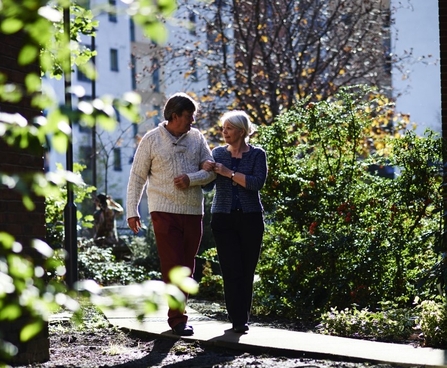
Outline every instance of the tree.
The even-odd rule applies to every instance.
[[[169,78],[184,78],[183,85],[188,86],[203,82],[200,93],[210,122],[225,108],[238,108],[246,110],[259,124],[269,124],[280,112],[289,108],[298,100],[308,96],[313,100],[322,100],[332,95],[342,86],[362,84],[378,87],[379,91],[389,97],[391,86],[391,65],[399,61],[398,57],[390,55],[390,40],[391,10],[388,2],[345,0],[324,1],[316,0],[243,0],[202,2],[186,0],[178,3],[177,21],[183,21],[183,33],[176,28],[175,39],[164,47],[151,51],[153,57],[163,64],[165,82],[169,83]],[[191,34],[197,37],[191,42]]]

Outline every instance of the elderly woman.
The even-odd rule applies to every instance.
[[[209,161],[205,163],[203,168],[218,173],[216,180],[206,186],[204,190],[212,190],[215,186],[215,192],[211,209],[212,217],[211,226],[216,244],[223,277],[225,300],[228,315],[233,327],[233,331],[237,333],[245,333],[249,329],[248,324],[252,303],[254,273],[259,259],[264,230],[263,207],[260,198],[260,191],[265,183],[267,174],[267,163],[265,151],[248,143],[249,137],[252,132],[252,125],[249,117],[244,111],[233,111],[225,113],[221,118],[222,134],[226,145],[215,148],[212,152],[215,163]]]

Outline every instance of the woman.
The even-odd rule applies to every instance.
[[[216,244],[223,277],[225,301],[229,318],[232,323],[234,333],[244,333],[249,330],[248,323],[252,304],[253,284],[254,275],[260,253],[264,230],[263,209],[260,198],[260,191],[265,183],[267,174],[267,163],[265,151],[261,148],[252,146],[248,142],[249,135],[253,132],[249,116],[244,111],[232,111],[224,114],[220,120],[222,127],[222,132],[226,145],[215,148],[212,152],[215,163],[205,162],[203,169],[212,170],[217,174],[217,179],[204,189],[209,190],[215,186],[215,192],[211,209],[212,216],[211,227]]]

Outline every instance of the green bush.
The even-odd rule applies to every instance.
[[[422,337],[426,346],[445,348],[447,347],[447,307],[446,303],[433,300],[426,300],[418,304],[416,309],[417,309],[418,316],[416,320],[417,328],[420,329]]]
[[[135,265],[144,267],[148,271],[152,273],[151,279],[154,279],[154,275],[158,273],[157,279],[161,279],[161,271],[158,253],[152,223],[149,218],[147,222],[148,226],[145,230],[145,236],[123,236],[119,238],[127,245],[131,252],[131,260]]]
[[[67,201],[67,194],[66,185],[64,185],[58,193],[58,197],[54,195],[46,196],[45,203],[46,242],[54,249],[59,249],[64,247],[64,235],[65,227],[63,219],[64,219],[64,211]],[[86,207],[87,202],[92,202],[92,193],[97,189],[94,187],[86,184],[82,181],[82,185],[73,186],[74,194],[74,201],[77,206],[77,219],[78,221],[77,232],[81,232],[83,230],[87,230],[87,231],[93,227],[93,216],[90,214],[84,214],[82,208]],[[83,171],[87,166],[75,163],[73,166],[73,171],[77,176],[81,177]],[[62,165],[58,165],[58,170],[62,170]]]
[[[352,338],[371,339],[388,342],[393,342],[407,340],[413,333],[415,325],[415,319],[411,313],[411,309],[402,309],[398,308],[394,305],[388,306],[384,304],[382,309],[375,312],[371,311],[366,308],[359,310],[356,306],[342,310],[333,307],[330,312],[324,313],[321,318],[321,323],[318,327],[320,333],[325,334]]]
[[[271,126],[258,128],[257,142],[268,152],[269,174],[262,195],[266,211],[267,228],[258,269],[260,280],[256,285],[254,306],[257,313],[273,313],[295,318],[307,312],[316,316],[335,307],[341,310],[355,304],[375,311],[383,300],[396,302],[400,307],[410,306],[416,295],[428,300],[438,293],[436,289],[424,283],[419,290],[417,282],[436,262],[440,255],[435,249],[441,218],[442,198],[438,190],[441,183],[440,167],[442,140],[432,132],[421,138],[409,131],[402,135],[390,128],[387,106],[369,90],[364,88],[343,89],[331,100],[314,103],[301,102],[293,109],[279,116]],[[396,176],[392,179],[379,175],[379,168],[393,167]],[[375,140],[370,140],[374,132]]]
[[[210,300],[223,300],[223,278],[222,278],[218,262],[217,248],[213,247],[204,251],[197,257],[200,265],[202,265],[201,276],[199,283],[199,291],[197,297]]]
[[[158,278],[158,273],[149,271],[144,267],[140,265],[136,265],[130,261],[117,261],[113,253],[113,247],[102,248],[95,245],[92,239],[78,239],[78,254],[79,280],[93,280],[97,283],[104,286],[116,284],[124,285],[141,282],[146,280]]]

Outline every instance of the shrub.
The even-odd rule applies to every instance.
[[[93,280],[97,283],[104,286],[107,285],[118,284],[125,285],[144,281],[159,276],[156,272],[152,274],[143,267],[132,263],[123,261],[117,262],[111,247],[106,248],[102,248],[95,245],[92,239],[79,239],[78,244],[79,253],[78,257],[79,277],[80,280]]]
[[[47,196],[45,203],[46,242],[54,249],[63,248],[65,226],[63,221],[64,215],[64,211],[67,201],[67,192],[65,184],[61,189],[58,196]],[[95,191],[95,187],[84,184],[82,185],[74,186],[74,201],[77,206],[77,217],[78,223],[77,232],[90,229],[93,227],[93,216],[88,214],[84,215],[81,209],[91,198],[92,193]],[[86,166],[74,162],[73,168],[73,172],[80,177]],[[62,170],[62,165],[58,164],[58,170]]]
[[[413,334],[413,329],[415,326],[415,319],[412,315],[411,309],[397,309],[395,305],[387,306],[385,302],[381,310],[374,312],[364,308],[360,310],[355,306],[341,310],[333,308],[321,316],[321,323],[318,327],[320,333],[325,334],[352,338],[371,339],[382,341],[391,342],[406,340]]]
[[[447,348],[447,307],[446,303],[433,300],[425,300],[418,304],[416,309],[417,309],[418,316],[416,320],[417,326],[421,331],[421,336],[424,340],[425,345],[433,347],[443,348]]]
[[[267,225],[262,252],[258,268],[260,280],[255,289],[255,309],[257,313],[274,313],[294,318],[308,312],[316,316],[332,307],[342,310],[356,303],[361,308],[377,310],[383,300],[396,302],[401,307],[409,306],[416,295],[427,300],[437,294],[437,290],[427,284],[418,290],[416,281],[434,265],[439,256],[435,248],[439,229],[442,198],[438,190],[441,180],[439,163],[442,162],[441,139],[433,133],[418,138],[411,130],[402,135],[388,127],[389,113],[382,101],[367,88],[342,89],[332,100],[311,104],[304,101],[289,111],[279,116],[271,126],[258,128],[257,143],[266,149],[269,165],[269,175],[262,193]],[[376,140],[371,141],[371,131],[381,132],[381,128],[377,123],[388,128],[388,137],[376,134]],[[395,174],[392,179],[382,174],[385,168],[391,168]]]
[[[197,297],[212,300],[223,300],[223,279],[220,273],[220,269],[218,264],[217,253],[217,248],[213,247],[203,252],[198,256],[198,260],[202,260],[203,261],[198,263],[203,267],[200,280],[199,281],[199,291]]]

